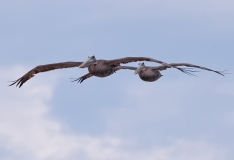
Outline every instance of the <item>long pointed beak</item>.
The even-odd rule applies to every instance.
[[[92,64],[96,62],[96,61],[90,58],[89,58],[79,66],[79,68],[83,68],[87,67]]]
[[[135,71],[134,74],[137,74],[141,71],[142,67],[138,67]]]

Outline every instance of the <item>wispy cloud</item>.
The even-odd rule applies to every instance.
[[[221,150],[217,150],[214,145],[203,142],[198,142],[180,139],[166,146],[157,145],[147,149],[143,149],[133,150],[128,147],[134,144],[129,141],[111,135],[105,136],[97,137],[75,133],[66,130],[64,126],[50,115],[50,107],[46,102],[53,97],[53,91],[55,86],[46,84],[42,82],[43,80],[37,77],[37,79],[27,84],[21,89],[13,88],[15,87],[8,88],[1,84],[0,128],[0,135],[1,147],[9,151],[10,154],[5,157],[1,157],[1,159],[8,159],[15,156],[18,159],[33,159],[38,160],[61,159],[107,160],[127,160],[131,159],[140,160],[144,159],[147,160],[185,160],[189,159],[194,160],[199,160],[203,159],[210,160],[217,160],[224,159],[226,154]],[[15,68],[8,68],[0,69],[1,73],[1,79],[5,80],[14,78],[26,71],[22,68],[17,67]],[[51,76],[47,77],[52,84],[56,84],[56,78]]]

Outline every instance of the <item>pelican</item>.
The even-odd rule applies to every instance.
[[[149,82],[153,82],[157,80],[161,77],[164,76],[159,72],[168,68],[176,67],[177,69],[182,70],[183,70],[183,72],[189,75],[196,76],[189,72],[196,72],[198,71],[193,71],[186,69],[177,67],[180,66],[185,66],[189,67],[202,69],[205,70],[214,72],[223,76],[224,76],[225,73],[200,66],[194,65],[195,64],[183,63],[170,63],[167,65],[163,65],[155,67],[145,66],[144,62],[140,62],[138,66],[139,67],[123,66],[119,66],[114,68],[114,71],[117,71],[123,69],[135,70],[134,74],[138,74],[140,78],[144,81]],[[75,80],[73,80],[81,83],[85,80],[93,76],[89,73],[85,75]]]
[[[14,82],[8,86],[11,86],[15,84],[20,88],[24,83],[30,79],[36,74],[41,72],[45,72],[57,69],[76,67],[83,68],[88,67],[89,74],[88,77],[94,76],[101,77],[105,77],[110,75],[114,73],[115,71],[115,67],[119,67],[121,63],[125,64],[127,63],[139,61],[149,61],[154,62],[165,65],[169,68],[172,67],[166,63],[158,60],[146,57],[127,57],[118,59],[110,60],[96,60],[96,56],[92,55],[88,57],[88,59],[84,62],[66,62],[56,63],[52,64],[40,65],[34,68],[18,79],[14,81],[11,82]],[[183,72],[185,72],[179,68],[176,68]]]

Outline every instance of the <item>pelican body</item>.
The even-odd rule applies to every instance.
[[[115,72],[114,68],[117,66],[113,65],[113,66],[108,64],[105,60],[97,60],[97,63],[91,64],[88,68],[89,73],[95,76],[100,77],[106,77],[114,73]]]
[[[146,67],[144,63],[145,62],[141,62],[141,64],[140,62],[138,68],[135,69],[135,74],[138,74],[140,78],[144,81],[149,82],[153,82],[157,80],[162,76],[160,72],[159,73],[159,69],[157,69],[150,67]]]
[[[149,82],[153,82],[157,80],[162,76],[160,72],[158,70],[154,70],[151,68],[146,68],[142,70],[138,73],[138,74],[140,78],[144,81]]]

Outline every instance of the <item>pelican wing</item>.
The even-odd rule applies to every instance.
[[[16,84],[17,87],[19,84],[19,88],[28,80],[34,76],[34,74],[40,73],[41,72],[45,72],[57,69],[69,68],[73,67],[77,67],[84,62],[61,62],[63,63],[58,63],[42,65],[36,67],[31,70],[24,75],[20,78],[14,81],[13,82],[13,83],[8,86],[12,86],[12,85]]]
[[[205,70],[214,72],[223,76],[224,76],[225,73],[224,73],[220,71],[213,70],[205,67],[199,66],[193,64],[185,63],[170,63],[169,65],[174,67],[181,66],[185,66],[189,67],[202,69]],[[163,65],[156,67],[152,67],[152,69],[162,70],[166,70],[167,68],[171,68],[170,67]],[[185,70],[186,72],[186,69]]]
[[[111,65],[120,66],[121,63],[124,64],[132,62],[143,61],[148,61],[155,62],[161,64],[168,65],[167,63],[154,59],[146,57],[127,57],[118,59],[111,60],[107,60],[107,63]]]
[[[107,60],[107,62],[109,65],[120,66],[121,63],[125,64],[127,63],[139,61],[147,61],[154,62],[165,65],[166,66],[168,67],[166,68],[175,68],[181,71],[182,72],[187,73],[184,70],[178,67],[174,66],[172,66],[166,63],[152,58],[146,57],[127,57],[118,59],[111,60]]]
[[[175,67],[170,64],[166,65],[168,66],[162,65],[157,67],[153,67],[145,66],[141,68],[151,68],[157,70],[166,70],[167,68],[171,68],[171,66],[181,71],[186,74],[196,76],[191,73],[191,72],[195,72],[197,71],[192,71],[177,67]],[[123,66],[117,66],[119,67],[115,67],[115,71],[117,71],[121,69],[138,70],[137,69],[137,67]]]
[[[137,68],[137,67],[123,66],[118,66],[117,68],[116,66],[114,70],[117,71],[121,69],[123,69],[136,70]]]

